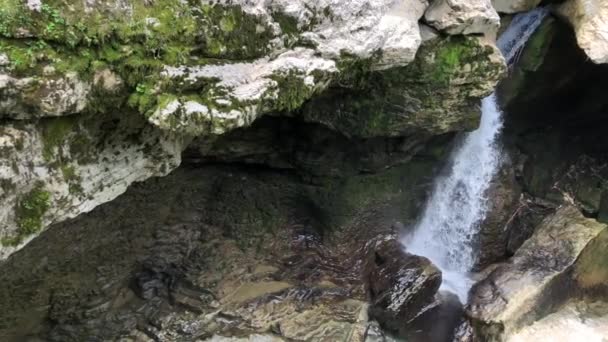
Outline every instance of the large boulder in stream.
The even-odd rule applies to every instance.
[[[408,341],[415,342],[431,341],[436,342],[448,342],[452,340],[453,332],[462,317],[463,309],[457,295],[439,290],[442,280],[441,271],[425,257],[409,254],[393,233],[379,236],[366,244],[363,269],[364,282],[370,302],[369,312],[370,318],[377,320],[382,327]]]
[[[573,296],[577,289],[597,289],[599,280],[594,275],[599,276],[601,280],[606,275],[605,267],[598,266],[598,261],[606,258],[605,244],[603,238],[607,226],[592,219],[585,218],[575,206],[563,206],[552,215],[547,217],[536,230],[533,236],[522,245],[509,262],[498,266],[483,280],[476,284],[471,291],[467,314],[472,321],[475,332],[483,341],[500,341],[514,334],[520,329],[543,317],[557,308]],[[589,268],[584,271],[579,271],[583,264]],[[587,284],[581,283],[580,279],[585,279]],[[593,259],[584,255],[594,255]],[[584,263],[585,259],[594,261]]]
[[[387,235],[376,238],[366,245],[366,260],[363,271],[366,288],[371,301],[370,316],[378,320],[383,326],[394,331],[399,331],[423,312],[429,304],[433,303],[442,279],[440,270],[426,258],[407,253],[404,247],[394,235]]]

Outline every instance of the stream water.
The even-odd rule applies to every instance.
[[[497,104],[495,93],[482,100],[482,115],[479,128],[467,134],[452,152],[448,167],[436,181],[431,195],[421,217],[409,236],[404,237],[403,242],[408,252],[429,258],[443,273],[442,289],[455,293],[462,303],[466,303],[468,292],[472,283],[469,274],[477,258],[475,242],[481,223],[485,218],[488,206],[488,188],[501,163],[501,151],[497,141],[503,125],[501,112]],[[539,8],[532,11],[515,16],[511,24],[498,40],[498,44],[509,66],[513,63],[529,38],[549,12],[543,8]]]

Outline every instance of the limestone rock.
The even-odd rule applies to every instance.
[[[572,301],[549,315],[520,330],[507,338],[505,342],[549,341],[603,341],[608,335],[608,306],[602,302],[598,302],[590,303],[582,301]]]
[[[368,58],[378,51],[382,51],[386,54],[378,62],[377,68],[387,68],[406,65],[414,59],[416,50],[420,43],[418,23],[428,5],[427,0],[357,0],[353,1],[307,0],[292,1],[288,0],[275,0],[264,3],[254,3],[246,0],[230,1],[230,3],[242,6],[246,12],[255,13],[272,22],[272,11],[277,11],[294,20],[300,35],[304,38],[313,42],[321,56],[334,60],[345,54],[353,55],[363,58]],[[280,28],[285,34],[285,25]]]
[[[293,111],[314,94],[328,86],[330,80],[337,81],[337,74],[350,74],[360,72],[358,66],[342,62],[348,58],[370,61],[369,70],[380,70],[404,66],[413,61],[421,41],[419,21],[428,5],[427,0],[361,0],[353,1],[277,0],[258,2],[248,0],[226,1],[205,1],[195,4],[177,1],[172,5],[151,1],[142,6],[140,1],[123,0],[119,2],[88,1],[74,6],[59,3],[36,6],[15,2],[6,7],[0,15],[5,23],[2,35],[11,38],[29,37],[39,42],[33,50],[9,40],[1,43],[9,62],[6,69],[26,80],[40,76],[40,70],[48,69],[61,70],[62,75],[77,74],[80,79],[99,81],[98,67],[110,66],[124,79],[131,106],[136,107],[152,123],[162,128],[190,135],[219,134],[232,128],[248,125],[257,117],[273,111]],[[48,110],[57,115],[82,111],[84,101],[60,103]],[[81,99],[89,87],[71,83],[55,90],[79,92],[68,96],[52,95],[54,99]],[[43,116],[36,108],[28,108],[33,116]],[[99,18],[113,22],[111,31]],[[14,117],[16,109],[7,108]],[[8,92],[17,86],[13,85],[4,92]],[[189,79],[184,83],[180,82],[182,77]]]
[[[405,67],[371,73],[364,83],[347,78],[341,81],[344,86],[354,83],[347,90],[343,87],[332,87],[305,104],[301,114],[306,121],[320,123],[349,136],[368,138],[382,136],[408,136],[416,134],[429,136],[464,130],[472,130],[478,127],[480,118],[479,99],[490,94],[506,69],[502,55],[491,41],[482,37],[452,36],[445,38],[436,37],[425,41],[420,48],[414,62]]]
[[[434,0],[425,13],[424,18],[427,23],[437,29],[453,35],[460,34],[467,34],[480,33],[484,34],[495,35],[500,25],[500,18],[488,0]]]
[[[0,73],[0,117],[16,119],[26,119],[34,117],[41,117],[60,116],[82,112],[88,104],[88,97],[91,91],[91,85],[80,80],[76,73],[70,72],[63,75],[56,75],[50,74],[39,77],[14,78],[9,75]]]
[[[536,7],[540,4],[542,0],[492,0],[492,5],[498,12],[503,13],[507,13],[511,14],[512,13],[523,12],[528,11]]]
[[[36,236],[50,223],[61,221],[91,210],[100,204],[111,200],[124,192],[131,183],[144,180],[150,177],[165,175],[179,165],[183,146],[183,139],[170,136],[142,121],[114,120],[101,120],[89,117],[71,116],[60,118],[53,118],[35,123],[8,123],[0,127],[0,152],[2,156],[0,163],[0,223],[0,261]]]
[[[432,305],[441,282],[441,272],[426,258],[406,253],[403,246],[393,234],[372,239],[366,246],[366,263],[364,267],[364,277],[371,303],[370,315],[379,321],[381,325],[394,331],[400,331],[406,323],[410,322]]]
[[[248,63],[240,63],[194,67],[165,68],[164,75],[174,79],[178,78],[185,83],[194,84],[209,80],[219,79],[218,88],[224,89],[224,93],[210,94],[209,100],[213,102],[213,106],[190,100],[184,102],[177,99],[164,99],[164,105],[156,109],[148,119],[154,124],[164,129],[194,135],[201,135],[205,133],[219,135],[236,128],[251,124],[263,110],[260,104],[276,102],[274,108],[295,109],[302,103],[283,103],[292,96],[302,96],[302,101],[325,86],[330,75],[338,71],[334,61],[316,57],[313,49],[298,48],[292,51],[284,53],[273,59],[265,58]],[[288,87],[298,87],[293,90]]]
[[[473,319],[473,326],[481,327],[475,332],[485,339],[490,338],[498,339],[508,336],[522,327],[529,324],[555,304],[567,299],[569,282],[568,273],[581,254],[607,226],[592,219],[586,219],[574,206],[564,206],[551,216],[547,217],[536,230],[533,236],[525,242],[508,263],[499,266],[485,279],[475,285],[471,291],[467,315]]]
[[[608,2],[600,0],[569,0],[558,7],[557,12],[568,20],[574,28],[579,46],[583,49],[591,60],[595,63],[608,63]]]
[[[135,108],[153,124],[176,133],[191,135],[215,135],[239,127],[246,126],[264,114],[289,114],[300,108],[308,100],[329,87],[341,88],[352,80],[363,84],[368,74],[382,70],[404,72],[401,68],[413,63],[422,40],[419,21],[428,6],[427,0],[398,0],[316,1],[310,0],[253,2],[248,0],[228,1],[204,1],[197,6],[184,2],[168,7],[155,1],[139,7],[139,1],[125,0],[118,3],[91,1],[68,8],[61,4],[42,6],[41,10],[60,18],[56,24],[30,6],[15,3],[5,10],[7,18],[5,37],[21,37],[20,32],[27,31],[33,40],[49,41],[55,44],[38,43],[34,53],[11,41],[3,42],[9,63],[6,68],[15,80],[31,80],[40,76],[40,70],[61,70],[61,75],[77,75],[79,80],[90,80],[102,89],[109,90],[112,86],[103,82],[99,68],[111,67],[124,82],[124,97],[129,97],[129,105]],[[83,111],[86,102],[82,99],[92,85],[71,82],[65,86],[55,86],[56,90],[77,92],[66,97],[53,94],[52,98],[72,100],[66,103],[58,103],[45,111],[28,107],[29,116],[60,115]],[[457,102],[469,112],[475,111],[468,99],[486,91],[486,85],[496,83],[498,73],[490,72],[465,81],[466,85],[475,85],[484,91],[457,94]],[[4,87],[11,106],[5,112],[12,116],[24,111],[14,100],[27,93],[21,85],[10,79],[11,87]],[[477,65],[485,70],[498,70],[503,67],[498,59],[482,55],[476,61],[471,54],[463,53],[473,74]],[[456,51],[449,56],[447,68],[438,68],[429,75],[411,75],[420,77],[448,79],[452,64],[459,64],[458,56],[462,51]],[[105,16],[114,23],[114,35],[109,34],[98,20]],[[443,39],[424,30],[426,41]],[[60,24],[62,29],[49,32],[40,28]],[[417,99],[413,102],[432,103],[431,99]],[[21,13],[22,20],[13,19],[12,13]],[[468,16],[468,12],[457,12],[452,16]],[[81,27],[91,27],[91,32],[82,33]],[[87,101],[95,108],[99,101]],[[139,41],[144,37],[145,44],[132,44]],[[360,132],[343,132],[354,136]]]
[[[344,57],[370,61],[369,69],[382,70],[405,66],[413,61],[421,41],[418,22],[428,4],[425,0],[404,1],[372,0],[361,0],[348,2],[299,0],[295,1],[276,0],[263,4],[252,5],[247,1],[230,2],[240,5],[245,12],[254,14],[273,27],[280,27],[278,35],[294,36],[308,43],[306,48],[297,46],[285,51],[283,44],[271,44],[272,51],[265,56],[252,62],[235,63],[197,67],[183,66],[165,68],[163,75],[174,81],[183,79],[186,84],[180,87],[195,88],[197,83],[214,84],[204,98],[163,98],[149,117],[150,122],[166,129],[188,134],[220,134],[231,129],[248,125],[263,114],[275,111],[292,111],[298,108],[306,101],[340,78],[340,74],[349,75],[352,71]],[[283,20],[291,22],[293,32],[288,32]],[[277,11],[284,18],[277,23]]]
[[[405,137],[398,147],[407,158],[435,135],[476,127],[479,116],[477,99],[489,93],[505,70],[504,63],[492,41],[476,37],[443,37],[424,27],[424,46],[419,50],[422,41],[420,20],[429,4],[426,0],[336,0],[205,1],[122,1],[40,2],[9,1],[0,11],[0,105],[2,156],[2,200],[0,237],[4,240],[3,258],[51,224],[73,217],[117,196],[131,183],[170,172],[180,162],[180,154],[192,136],[215,138],[268,114],[299,117],[308,122],[320,123],[348,137]]]

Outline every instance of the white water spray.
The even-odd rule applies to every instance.
[[[503,125],[500,110],[496,102],[495,93],[482,100],[482,114],[480,127],[465,136],[463,142],[452,152],[450,169],[447,175],[438,179],[421,218],[410,236],[406,237],[403,242],[409,252],[427,257],[442,271],[443,277],[442,289],[457,294],[462,303],[466,303],[469,289],[473,282],[468,275],[476,260],[476,254],[474,248],[474,240],[477,236],[479,227],[487,212],[488,204],[486,193],[495,174],[500,166],[501,159],[500,150],[496,142]],[[547,9],[540,8],[529,12],[517,15],[507,30],[503,33],[498,41],[498,45],[509,65],[515,60],[518,53],[548,13]]]

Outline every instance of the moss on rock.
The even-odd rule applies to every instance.
[[[57,156],[62,156],[62,152],[57,150],[62,148],[69,134],[73,132],[76,121],[73,117],[62,117],[58,118],[55,118],[45,121],[45,125],[42,132],[43,144],[43,157],[47,162],[51,162]]]
[[[520,97],[527,98],[530,96],[526,92],[531,89],[525,89],[525,82],[529,79],[531,74],[537,72],[543,63],[551,46],[554,36],[558,33],[558,29],[555,19],[551,17],[547,17],[539,27],[532,35],[525,46],[522,50],[514,68],[510,72],[509,77],[500,84],[498,92],[503,103],[508,103],[514,99]]]
[[[98,70],[105,68],[117,73],[125,82],[127,93],[132,94],[134,106],[144,115],[155,103],[162,70],[165,65],[197,65],[215,63],[219,60],[249,60],[266,55],[276,34],[268,24],[256,16],[244,12],[239,6],[194,4],[172,0],[157,0],[147,4],[141,1],[130,0],[118,3],[96,3],[92,5],[82,2],[68,4],[59,0],[45,1],[39,11],[28,9],[23,1],[13,0],[0,0],[0,50],[6,54],[9,60],[8,70],[12,75],[20,77],[40,76],[50,67],[59,75],[76,72],[82,80],[91,81]],[[101,92],[92,94],[93,110],[99,109],[107,94]],[[117,96],[115,105],[120,107],[128,96]]]
[[[44,189],[44,184],[38,182],[35,187],[21,198],[18,203],[15,210],[16,221],[18,226],[17,235],[7,238],[2,239],[2,245],[15,246],[20,244],[27,237],[40,231],[43,227],[43,217],[50,207],[50,200],[51,196],[49,192]]]
[[[321,122],[329,126],[352,135],[365,137],[405,135],[414,131],[423,131],[431,135],[466,129],[476,128],[480,114],[476,104],[479,98],[490,93],[496,83],[505,71],[505,66],[495,49],[474,37],[455,36],[428,41],[422,45],[414,62],[408,66],[384,71],[372,71],[370,62],[347,59],[341,64],[347,67],[356,65],[357,77],[343,79],[347,88],[337,85],[304,108],[303,115],[306,120]]]

